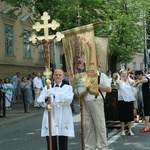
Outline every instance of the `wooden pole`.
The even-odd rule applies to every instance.
[[[48,103],[47,108],[48,112],[48,116],[49,130],[49,150],[52,150],[52,132],[51,119],[51,111],[52,107],[51,106],[51,101],[49,96],[48,99]],[[50,88],[48,82],[47,85],[47,89],[49,89]]]
[[[81,121],[81,138],[82,150],[84,150],[84,123],[83,110],[83,97],[79,97],[80,105],[80,113],[81,117],[80,115]],[[82,17],[80,15],[80,9],[78,4],[78,17],[77,15],[78,22],[78,26],[82,25],[81,24],[81,19]]]
[[[50,146],[49,150],[52,150],[52,129],[51,125],[52,127],[51,122],[51,108],[50,109],[49,111],[48,109],[48,113],[49,125],[49,146]],[[48,67],[50,71],[50,50],[48,47],[49,51],[49,59],[48,57],[49,60]],[[51,106],[51,100],[49,96],[48,99],[48,105],[50,105],[50,108]],[[49,85],[48,88],[50,88]]]
[[[52,127],[51,123],[52,125],[51,118],[51,109],[52,109],[51,105],[51,101],[50,97],[46,98],[48,99],[47,104],[48,116],[48,120],[49,134],[49,139],[48,137],[49,141],[48,140],[49,143],[49,150],[52,150]],[[45,69],[44,75],[45,75],[47,79],[46,81],[47,87],[47,91],[50,87],[51,82],[49,78],[50,78],[51,74],[50,67],[50,50],[49,46],[50,42],[48,43],[46,44],[48,44],[46,48],[47,48],[48,52],[48,57],[47,55],[45,59],[48,59],[46,61],[47,63],[48,61],[47,66]]]
[[[83,110],[83,97],[79,97],[80,104],[80,108],[81,122],[81,140],[82,146],[82,150],[84,150],[84,123]]]

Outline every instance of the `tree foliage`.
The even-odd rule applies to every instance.
[[[61,25],[59,29],[61,31],[70,29],[75,27],[97,22],[102,21],[103,23],[95,26],[95,35],[100,36],[109,36],[110,48],[110,56],[115,58],[116,62],[130,62],[135,54],[135,53],[139,52],[145,48],[145,31],[146,23],[145,25],[146,19],[150,23],[149,17],[150,11],[150,4],[149,0],[90,0],[33,0],[35,1],[29,0],[1,0],[8,3],[14,6],[15,10],[21,10],[22,7],[25,7],[33,16],[36,21],[40,19],[40,15],[42,15],[44,11],[48,12],[50,14],[51,18],[57,20]]]

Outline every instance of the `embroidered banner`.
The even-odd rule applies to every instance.
[[[93,24],[91,24],[89,25],[83,26],[64,31],[61,33],[65,34],[65,38],[63,38],[63,47],[66,63],[67,72],[69,77],[70,84],[72,85],[74,89],[74,93],[79,96],[84,95],[88,90],[91,94],[98,95],[98,91],[97,74],[97,67],[96,54],[94,37],[94,33]]]
[[[106,73],[108,64],[107,65],[108,60],[107,62],[108,58],[108,51],[109,53],[108,49],[109,51],[108,43],[109,39],[108,41],[108,37],[95,37],[95,45],[97,58],[98,70],[104,73]]]

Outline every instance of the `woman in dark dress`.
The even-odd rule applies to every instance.
[[[145,115],[144,119],[145,117],[145,127],[140,130],[142,133],[146,132],[150,132],[150,122],[149,124],[150,118],[149,120],[150,114],[150,93],[149,89],[150,83],[148,82],[150,82],[149,78],[145,77],[142,71],[140,70],[139,70],[135,72],[135,74],[138,80],[139,81],[135,83],[135,86],[141,83],[142,83],[142,90],[141,94],[142,92],[143,103],[144,117]]]

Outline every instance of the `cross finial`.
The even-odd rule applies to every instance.
[[[36,22],[33,26],[32,28],[38,32],[42,29],[44,30],[44,36],[38,36],[36,37],[38,40],[42,40],[44,39],[48,41],[52,39],[56,36],[59,36],[55,38],[57,39],[55,40],[59,41],[65,36],[59,32],[56,33],[56,35],[50,35],[49,32],[50,27],[52,30],[56,30],[56,27],[57,29],[60,25],[59,23],[54,20],[53,19],[51,23],[50,23],[47,21],[51,18],[50,17],[46,11],[45,13],[44,11],[43,16],[41,16],[41,20],[43,20],[43,24],[39,23],[41,22]],[[29,39],[30,42],[31,40],[34,45],[37,41],[36,39],[35,41],[35,34],[30,37],[33,37]]]
[[[47,78],[46,83],[49,84],[50,84],[50,77],[52,74],[52,73],[47,67],[46,69],[43,74],[45,74],[43,75]]]
[[[52,73],[47,67],[46,69],[43,74],[44,74],[44,75],[48,80],[52,74]]]

